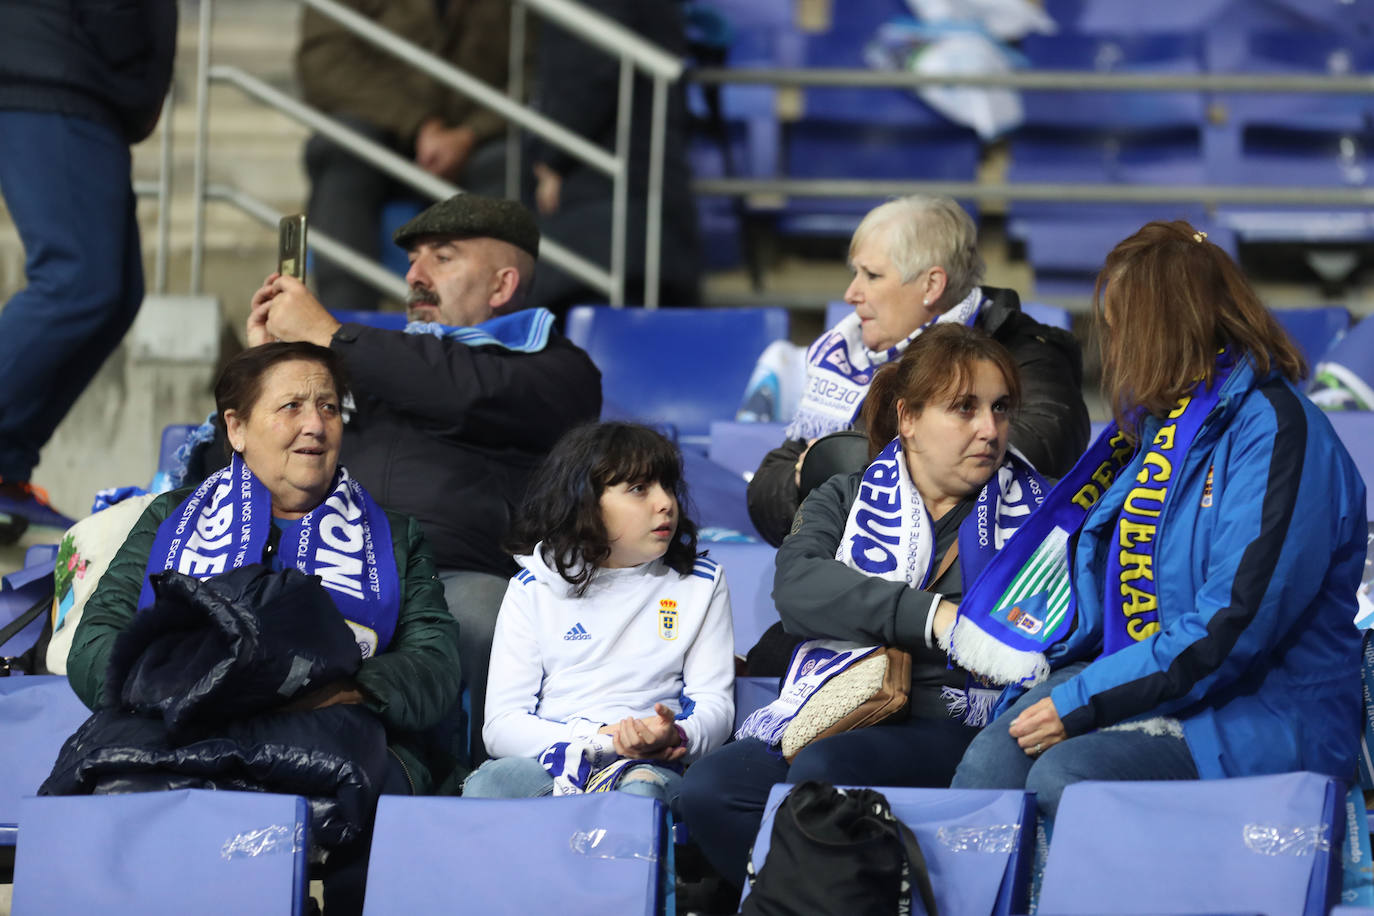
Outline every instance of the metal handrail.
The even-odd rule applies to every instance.
[[[854,68],[703,68],[690,71],[691,81],[707,84],[763,84],[792,87],[910,88],[953,85],[1031,90],[1058,90],[1167,92],[1184,91],[1268,93],[1374,94],[1374,75],[1364,74],[1311,75],[1307,74],[1199,74],[1031,70],[1000,73],[918,73],[909,71]]]
[[[673,82],[683,74],[685,67],[683,60],[670,54],[614,20],[590,10],[570,0],[520,0],[556,22],[563,28],[614,57],[628,58],[652,77]]]
[[[767,194],[806,197],[892,197],[918,193],[976,200],[1022,200],[1056,202],[1197,202],[1205,204],[1289,204],[1352,207],[1374,207],[1374,187],[1289,187],[1193,185],[1130,185],[1106,183],[985,183],[965,181],[873,180],[867,179],[772,179],[720,178],[693,180],[692,187],[696,193],[732,196]]]
[[[325,115],[265,82],[236,67],[217,65],[210,68],[210,80],[231,84],[248,95],[334,141],[365,161],[418,191],[435,199],[444,199],[462,191],[459,187],[422,169],[409,160],[342,123]],[[585,258],[550,240],[541,240],[541,255],[573,275],[598,288],[610,289],[615,281],[612,275]],[[349,251],[348,262],[376,263]],[[312,241],[319,235],[312,229],[309,237]],[[357,270],[345,264],[357,276]],[[330,255],[332,260],[344,262]]]
[[[680,78],[684,63],[612,20],[568,0],[512,0],[512,73],[516,72],[515,62],[523,57],[524,6],[535,9],[593,45],[622,60],[616,146],[613,154],[521,103],[516,98],[514,78],[503,94],[422,48],[390,32],[336,0],[297,0],[367,41],[611,177],[613,186],[611,263],[609,271],[547,239],[541,246],[548,261],[607,294],[613,305],[623,304],[625,289],[625,253],[628,212],[629,137],[634,67],[642,69],[653,81],[647,218],[662,221],[662,184],[667,80]],[[437,200],[461,192],[460,188],[426,172],[358,133],[237,68],[209,65],[209,50],[214,0],[201,0],[197,62],[197,140],[193,170],[194,215],[190,279],[191,292],[198,292],[203,279],[204,211],[207,196],[208,94],[211,80],[233,84],[247,94],[323,134],[380,169]],[[656,307],[662,227],[654,223],[645,234],[645,306]],[[344,251],[345,258],[331,258],[355,275],[372,282],[357,256]],[[508,142],[507,164],[518,169],[518,148],[513,139]]]

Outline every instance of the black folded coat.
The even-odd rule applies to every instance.
[[[319,579],[291,569],[274,572],[252,564],[206,581],[170,571],[153,576],[154,606],[139,612],[114,645],[99,709],[68,739],[39,795],[99,794],[185,788],[263,791],[306,796],[311,806],[311,846],[327,850],[360,838],[369,827],[387,765],[386,734],[380,719],[363,706],[342,704],[315,710],[281,711],[294,697],[354,674],[362,662],[354,637]]]

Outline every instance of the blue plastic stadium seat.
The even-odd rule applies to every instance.
[[[711,460],[746,479],[751,477],[767,453],[783,443],[787,424],[783,422],[744,422],[727,420],[712,422],[710,428],[710,441],[707,454]]]
[[[1340,411],[1326,414],[1334,429],[1354,461],[1366,484],[1367,498],[1366,514],[1369,519],[1374,520],[1374,412],[1364,411]],[[1371,541],[1371,562],[1374,562],[1374,541]]]
[[[914,832],[924,856],[941,916],[1000,916],[1026,912],[1028,883],[1035,829],[1032,797],[1020,791],[904,788],[877,788],[888,800],[894,814]],[[755,871],[765,866],[775,813],[792,786],[779,783],[772,788],[752,854]]]
[[[1271,916],[1324,916],[1340,894],[1341,842],[1345,825],[1345,789],[1338,781],[1310,772],[1269,776],[1195,781],[1139,782],[1083,782],[1066,788],[1056,817],[1037,911],[1058,916],[1112,913],[1122,916],[1215,913],[1265,913]]]
[[[24,566],[5,575],[0,581],[0,628],[15,621],[38,602],[52,597],[54,564],[57,548],[56,544],[32,545],[26,550]],[[19,655],[31,647],[38,638],[47,618],[47,614],[41,614],[0,646],[0,655]]]
[[[408,322],[405,312],[391,312],[356,310],[336,310],[329,310],[335,319],[343,323],[354,323],[370,327],[388,330],[403,330]]]
[[[733,419],[759,354],[773,341],[788,337],[788,314],[781,308],[713,309],[677,308],[652,310],[603,306],[576,306],[567,314],[567,336],[589,354],[602,373],[603,398],[634,417],[648,422],[671,424],[685,440],[708,441],[711,420]]]
[[[49,774],[63,744],[89,716],[90,712],[74,693],[65,677],[46,675],[0,677],[0,845],[15,845],[20,817],[20,800],[33,795]]]
[[[401,276],[405,275],[409,268],[409,260],[406,251],[395,244],[393,240],[393,233],[424,210],[429,203],[411,198],[398,198],[387,202],[384,206],[379,221],[379,243],[380,260],[383,266]]]
[[[1351,321],[1350,311],[1343,306],[1325,306],[1321,307],[1276,309],[1271,310],[1275,317],[1289,335],[1298,345],[1307,361],[1310,370],[1322,357],[1336,340],[1349,329]]]
[[[664,809],[657,801],[616,792],[564,797],[502,800],[437,797],[383,796],[379,803],[371,851],[364,910],[365,916],[381,916],[447,912],[607,914],[652,916],[660,911],[660,862],[665,850]]]
[[[138,914],[148,916],[196,913],[303,913],[307,894],[306,851],[308,804],[302,797],[259,793],[201,790],[181,790],[138,794],[26,798],[21,804],[23,840],[16,853],[13,911],[34,916],[67,916],[74,913]]]
[[[780,619],[771,596],[775,566],[776,549],[767,543],[737,543],[723,542],[705,545],[710,558],[718,562],[724,571],[731,598],[735,655],[745,656],[767,629]]]
[[[1367,188],[1374,182],[1368,151],[1374,146],[1374,105],[1366,94],[1234,94],[1216,96],[1217,123],[1208,129],[1206,139],[1210,181],[1220,184],[1238,184]],[[1355,28],[1342,28],[1338,20],[1306,23],[1304,28],[1272,27],[1240,32],[1219,32],[1209,40],[1209,63],[1215,71],[1288,75],[1337,75],[1368,72],[1374,67],[1374,44],[1367,26],[1374,11],[1365,2],[1363,35]],[[1374,224],[1365,208],[1230,205],[1219,208],[1218,218],[1233,226],[1244,240],[1273,242],[1366,241],[1374,237]]]
[[[734,699],[735,707],[734,730],[737,731],[750,713],[778,699],[779,693],[779,677],[736,677],[734,684]]]

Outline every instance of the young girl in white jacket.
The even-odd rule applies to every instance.
[[[723,744],[733,724],[733,640],[730,602],[721,566],[697,553],[697,527],[682,511],[686,496],[680,454],[672,443],[648,427],[619,422],[582,425],[560,440],[533,479],[511,535],[511,546],[522,569],[510,582],[496,623],[482,735],[491,758],[467,779],[462,794],[473,797],[523,797],[616,789],[666,800],[672,796],[682,765]]]

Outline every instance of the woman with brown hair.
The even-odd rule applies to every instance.
[[[966,596],[948,640],[953,658],[1003,683],[1035,684],[971,743],[954,779],[955,787],[1028,788],[1051,818],[1065,786],[1079,780],[1197,779],[1309,770],[1347,779],[1353,775],[1361,708],[1356,598],[1365,552],[1365,485],[1324,415],[1294,387],[1305,371],[1302,358],[1227,254],[1185,222],[1152,222],[1112,250],[1098,279],[1094,307],[1101,326],[1105,386],[1116,419],[1029,521],[1022,534],[1063,529],[1064,604],[1038,594],[1018,596],[1014,634],[996,600],[981,603]]]
[[[787,633],[807,638],[794,653],[788,688],[815,669],[816,676],[876,646],[901,648],[911,655],[909,701],[905,716],[815,740],[791,751],[785,728],[800,715],[788,695],[810,696],[801,686],[746,720],[735,740],[692,765],[683,779],[678,806],[696,843],[723,876],[736,885],[743,883],[748,850],[757,831],[771,785],[817,778],[834,784],[945,787],[968,742],[986,722],[996,692],[970,683],[967,673],[954,667],[935,640],[951,623],[961,594],[1049,490],[1027,461],[1008,446],[1009,429],[1022,392],[1016,363],[1007,348],[980,329],[946,322],[916,337],[897,363],[876,374],[863,409],[871,460],[865,470],[834,476],[807,496],[777,557],[773,597]]]

